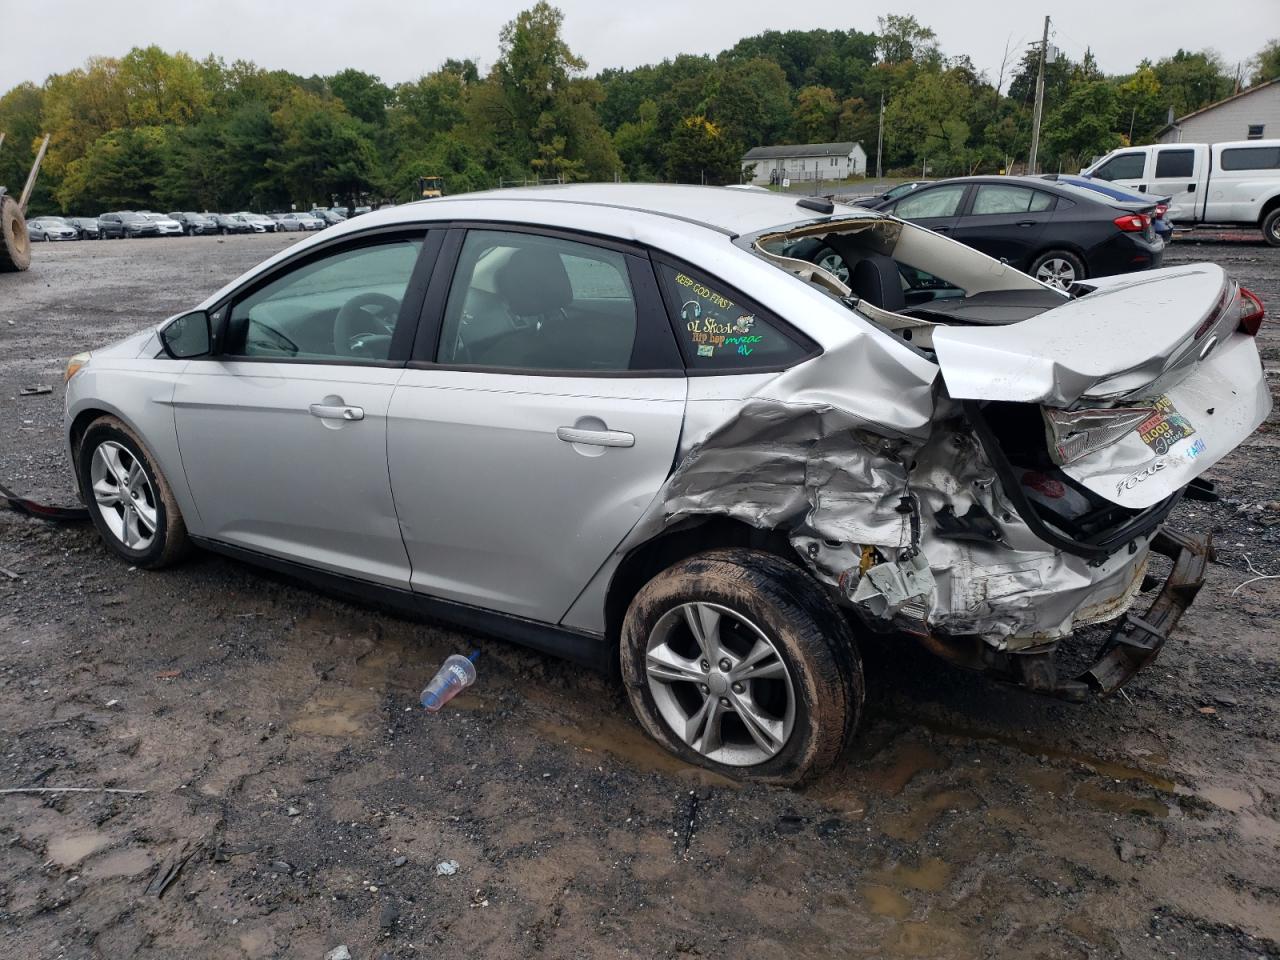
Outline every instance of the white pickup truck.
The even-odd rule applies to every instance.
[[[1203,144],[1182,143],[1123,148],[1112,152],[1081,172],[1085,175],[1141,191],[1171,198],[1168,219],[1180,224],[1246,225],[1260,229],[1269,244],[1280,247],[1280,139]]]

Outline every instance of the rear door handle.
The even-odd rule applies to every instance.
[[[933,228],[935,232],[943,233],[948,232],[953,228],[949,226],[942,225],[944,226],[938,226]]]
[[[1024,220],[1016,222],[1016,226],[1025,227],[1032,226],[1036,225],[1037,221],[1033,220]]]
[[[564,442],[606,447],[621,447],[628,448],[634,446],[635,439],[633,434],[621,431],[581,429],[573,427],[562,426],[557,428],[557,437]]]
[[[1192,183],[1188,185],[1187,190],[1188,193],[1193,193],[1196,189],[1196,183]]]
[[[323,419],[328,419],[348,421],[359,421],[364,419],[364,410],[360,407],[337,404],[316,403],[309,406],[311,415]]]

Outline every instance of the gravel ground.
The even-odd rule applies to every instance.
[[[1180,507],[1175,524],[1218,531],[1220,563],[1158,663],[1128,688],[1128,697],[1077,707],[1044,701],[944,666],[898,643],[867,649],[869,704],[862,732],[836,771],[801,792],[738,786],[678,765],[641,735],[615,682],[527,651],[330,599],[208,554],[165,573],[139,573],[108,557],[88,525],[50,526],[0,510],[0,576],[0,787],[116,787],[146,794],[0,794],[0,924],[8,956],[23,958],[320,957],[341,944],[355,957],[789,957],[1247,958],[1280,955],[1280,677],[1275,624],[1280,580],[1243,585],[1249,569],[1280,573],[1280,440],[1274,420],[1210,473],[1226,499]],[[0,482],[62,502],[74,496],[60,438],[63,358],[175,313],[293,239],[287,236],[39,245],[28,274],[0,277]],[[1280,305],[1280,252],[1257,243],[1178,241],[1167,261],[1217,260],[1269,302]],[[440,716],[415,711],[416,693],[446,654],[480,647],[479,683]],[[1273,322],[1260,337],[1272,377],[1280,364],[1280,326]],[[20,387],[49,383],[52,395],[19,396]],[[147,888],[177,871],[160,897]]]

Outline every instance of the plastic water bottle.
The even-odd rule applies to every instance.
[[[474,662],[480,651],[476,650],[466,657],[455,654],[449,656],[421,694],[420,701],[427,712],[436,713],[450,700],[475,681],[476,673]]]

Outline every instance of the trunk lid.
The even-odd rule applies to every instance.
[[[944,326],[933,329],[933,345],[947,389],[952,398],[1042,403],[1064,408],[1083,400],[1112,400],[1143,389],[1176,367],[1194,361],[1199,342],[1209,331],[1201,326],[1224,307],[1230,282],[1220,267],[1212,264],[1195,264],[1085,282],[1093,291],[1021,322],[1003,326]]]
[[[1129,509],[1144,510],[1170,497],[1240,444],[1270,414],[1271,398],[1254,338],[1238,331],[1238,317],[1233,308],[1236,286],[1217,265],[1197,264],[1087,282],[1093,291],[1021,322],[999,327],[938,327],[933,330],[934,347],[948,391],[955,399],[994,402],[993,410],[1012,404],[1035,404],[1052,409],[1151,407],[1151,414],[1117,439],[1060,468],[1066,476],[1107,501]],[[1023,436],[1035,428],[1035,418],[1019,420]]]

